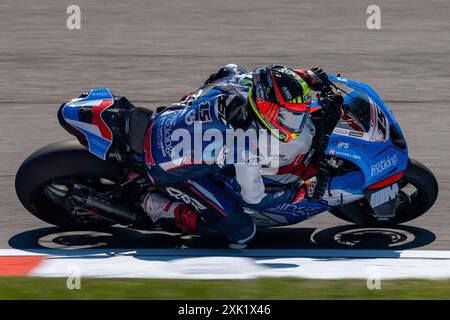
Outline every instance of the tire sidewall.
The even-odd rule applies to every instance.
[[[81,228],[111,225],[111,223],[106,221],[98,221],[98,223],[86,224],[81,225],[75,222],[63,208],[51,202],[43,193],[43,187],[47,184],[54,180],[70,177],[84,176],[104,178],[114,181],[118,180],[122,174],[123,169],[117,162],[109,160],[105,161],[95,156],[88,151],[76,141],[72,140],[55,143],[47,146],[38,150],[28,157],[21,165],[18,170],[15,183],[17,196],[25,208],[39,219],[54,225],[66,228]]]
[[[438,183],[436,178],[429,168],[418,161],[413,159],[409,159],[408,166],[403,179],[415,186],[418,191],[418,196],[412,209],[401,207],[397,208],[395,217],[391,220],[387,222],[379,221],[374,217],[368,213],[361,212],[366,215],[365,216],[358,225],[368,227],[388,227],[403,223],[416,219],[428,211],[432,206],[436,200],[438,195]],[[342,209],[337,208],[329,211],[334,215],[339,218],[348,222],[357,223],[348,217]],[[354,202],[348,205],[356,205]]]

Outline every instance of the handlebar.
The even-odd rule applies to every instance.
[[[342,108],[344,101],[343,96],[335,92],[331,86],[324,86],[321,91],[318,95],[318,103],[322,108],[325,112],[326,112],[332,109],[342,109]]]

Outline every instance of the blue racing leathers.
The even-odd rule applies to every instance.
[[[264,168],[270,169],[275,161],[280,166],[294,160],[297,155],[309,151],[314,130],[312,121],[304,132],[307,139],[296,139],[288,143],[281,143],[277,161],[270,157],[261,156],[258,152],[259,143],[256,147],[253,140],[231,150],[227,142],[227,135],[234,133],[237,140],[248,130],[256,130],[258,137],[265,134],[269,136],[263,141],[269,141],[270,135],[266,132],[259,132],[247,112],[247,99],[252,77],[241,68],[235,65],[228,65],[211,76],[200,89],[186,97],[180,102],[155,115],[150,123],[144,143],[145,159],[149,175],[159,192],[172,199],[185,202],[193,207],[208,224],[222,232],[233,242],[244,243],[251,239],[256,231],[252,218],[242,211],[243,206],[258,210],[276,206],[290,201],[293,195],[289,188],[276,192],[266,192],[262,177]],[[223,187],[211,177],[216,173],[234,168],[236,182],[240,189],[241,201],[237,200],[225,192]]]

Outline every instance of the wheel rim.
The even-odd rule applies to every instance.
[[[397,200],[397,204],[395,216],[392,220],[385,222],[377,220],[373,214],[373,210],[367,200],[364,198],[354,203],[354,205],[358,206],[361,215],[366,216],[362,225],[369,225],[376,226],[396,224],[408,221],[414,219],[421,214],[421,208],[424,196],[422,188],[419,184],[404,177],[399,183],[400,188]],[[350,219],[340,216],[345,220],[355,222]]]

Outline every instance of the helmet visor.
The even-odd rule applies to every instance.
[[[301,132],[305,124],[309,114],[309,112],[301,112],[290,110],[284,107],[280,107],[280,109],[278,113],[278,117],[277,122],[282,126],[292,132],[297,133]]]

